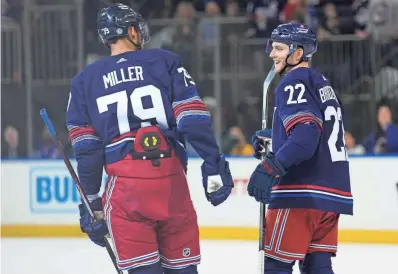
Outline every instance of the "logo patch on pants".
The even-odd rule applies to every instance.
[[[190,254],[190,248],[184,248],[183,251],[183,255],[184,257],[188,257]]]

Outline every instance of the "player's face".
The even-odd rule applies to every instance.
[[[272,50],[270,54],[270,58],[272,58],[274,62],[275,66],[275,72],[280,73],[286,64],[286,59],[289,53],[289,46],[286,44],[285,44],[278,42],[273,42],[272,45]]]

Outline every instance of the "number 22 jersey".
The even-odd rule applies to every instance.
[[[275,106],[273,119],[272,140],[272,149],[275,154],[282,147],[289,137],[290,133],[298,123],[315,123],[321,131],[317,148],[313,156],[309,159],[290,167],[286,175],[282,177],[280,183],[272,188],[270,208],[308,208],[353,215],[353,199],[351,194],[349,170],[349,166],[344,139],[344,126],[342,106],[328,80],[320,73],[309,68],[302,67],[293,70],[286,75],[278,85],[275,91]]]

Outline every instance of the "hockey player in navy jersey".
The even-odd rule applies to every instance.
[[[258,159],[267,143],[262,137],[272,136],[272,152],[268,152],[252,174],[248,186],[248,193],[258,201],[269,205],[266,215],[265,250],[265,274],[290,274],[295,260],[300,261],[302,273],[313,274],[332,274],[331,257],[336,255],[339,214],[353,215],[353,200],[350,187],[349,165],[344,140],[343,108],[328,80],[321,73],[309,68],[309,60],[316,51],[317,47],[316,35],[305,25],[289,23],[278,26],[273,32],[267,46],[267,51],[274,62],[276,72],[281,74],[282,78],[275,90],[275,105],[272,130],[259,130],[252,140]]]
[[[201,169],[205,196],[212,205],[216,206],[224,202],[230,194],[233,184],[228,163],[220,153],[212,132],[210,115],[198,94],[194,81],[184,68],[180,57],[172,52],[158,49],[141,50],[143,44],[149,42],[149,33],[146,23],[140,15],[125,5],[117,4],[100,11],[98,15],[98,30],[100,38],[111,49],[111,55],[88,66],[72,80],[67,112],[67,125],[77,161],[78,176],[94,210],[105,215],[103,220],[93,222],[84,206],[79,204],[81,229],[98,245],[104,246],[104,236],[109,232],[116,249],[118,267],[131,273],[148,274],[195,274],[200,260],[199,234],[196,214],[191,200],[185,175],[187,167],[187,158],[183,143],[188,140],[204,161]],[[99,197],[103,167],[109,176],[104,194]],[[219,183],[217,188],[212,188],[211,181]]]

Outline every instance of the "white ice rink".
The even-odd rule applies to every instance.
[[[111,274],[115,272],[105,250],[92,244],[88,239],[47,239],[11,239],[2,239],[1,274]],[[201,241],[202,253],[202,263],[199,267],[199,274],[257,274],[257,242],[221,241]],[[341,244],[339,247],[338,256],[333,259],[335,274],[365,274],[398,273],[398,245],[393,246],[369,245],[353,245]]]

